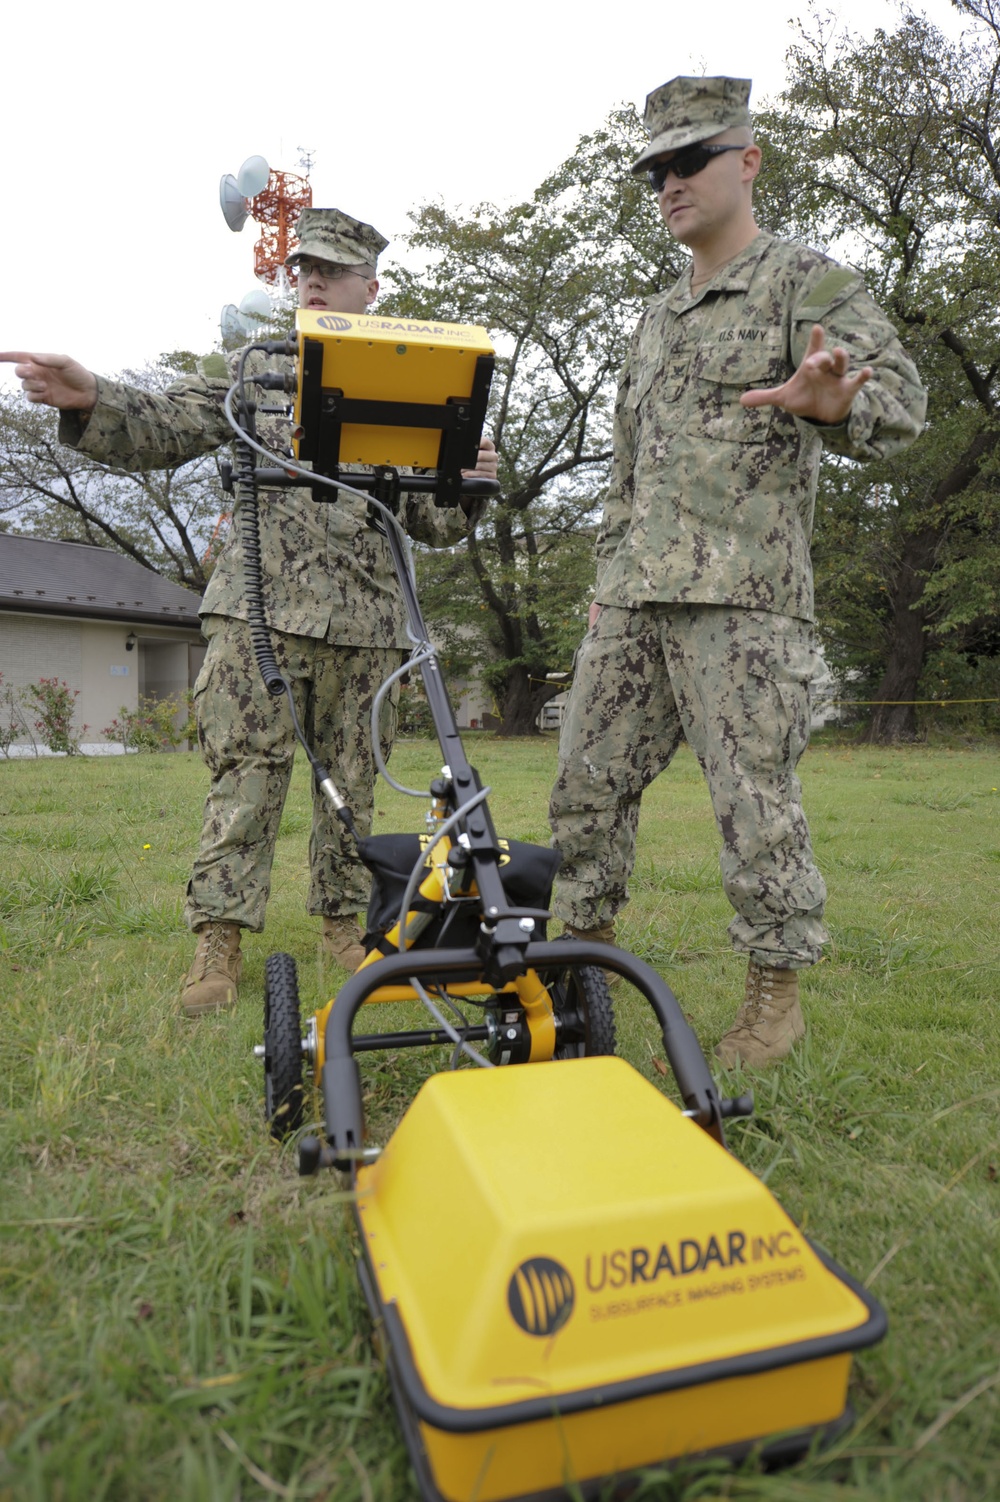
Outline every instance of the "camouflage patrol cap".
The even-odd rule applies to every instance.
[[[694,77],[678,76],[647,95],[644,122],[651,142],[633,165],[632,172],[639,173],[664,152],[675,151],[710,138],[727,129],[751,124],[748,104],[752,80],[726,77]]]
[[[338,209],[304,208],[295,227],[299,245],[286,258],[285,265],[293,265],[303,256],[333,263],[351,266],[361,264],[375,268],[378,256],[390,242],[370,225],[355,219]]]

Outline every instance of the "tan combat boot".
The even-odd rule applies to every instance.
[[[193,1017],[235,1004],[242,967],[242,956],[240,951],[241,929],[237,923],[211,921],[197,927],[198,942],[193,961],[182,987],[182,1007],[185,1015]]]
[[[615,945],[615,924],[613,919],[589,929],[579,928],[569,924],[564,924],[563,936],[570,936],[578,940]],[[622,977],[616,972],[604,969],[603,973],[609,987],[620,983]]]
[[[351,972],[356,970],[366,955],[358,925],[357,915],[344,915],[335,917],[323,916],[322,944],[327,957],[343,968]]]
[[[796,1042],[805,1035],[805,1025],[799,1001],[797,970],[764,966],[751,958],[748,965],[745,999],[734,1024],[715,1048],[715,1054],[727,1067],[741,1062],[755,1067],[774,1062],[788,1055]]]

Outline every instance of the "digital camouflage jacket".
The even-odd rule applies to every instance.
[[[360,647],[408,647],[403,605],[385,540],[367,523],[367,503],[341,490],[331,504],[316,503],[308,489],[262,491],[259,497],[259,520],[266,617],[270,626],[280,631]],[[222,406],[231,381],[223,372],[222,356],[205,361],[205,373],[180,380],[160,394],[98,377],[98,402],[91,414],[61,413],[59,439],[99,460],[124,469],[149,470],[189,460],[227,444],[233,435]],[[239,505],[200,606],[200,613],[248,620],[244,588],[244,556]],[[468,518],[460,508],[437,508],[429,495],[403,497],[401,519],[410,537],[433,546],[450,546],[469,533],[482,507],[473,507]],[[290,453],[290,427],[285,417],[258,415],[258,439],[281,455]],[[251,353],[246,370],[291,370],[291,361]],[[257,398],[265,405],[279,403],[279,395],[262,392]]]
[[[620,381],[615,412],[613,470],[598,539],[598,603],[632,608],[649,602],[722,604],[813,620],[813,590],[810,547],[818,472],[822,450],[859,460],[888,456],[912,442],[922,430],[927,396],[890,323],[867,293],[860,275],[803,246],[762,233],[695,297],[690,293],[690,271],[649,304],[636,328]],[[875,375],[859,392],[843,425],[815,425],[772,407],[743,408],[740,393],[783,383],[801,363],[814,323],[824,326],[828,349],[840,344],[850,352],[852,370],[871,364]]]

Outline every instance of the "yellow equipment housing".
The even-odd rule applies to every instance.
[[[362,1283],[385,1348],[400,1416],[424,1496],[449,1502],[523,1502],[575,1484],[582,1486],[692,1454],[741,1454],[761,1443],[778,1455],[804,1449],[813,1435],[847,1422],[846,1394],[852,1352],[882,1338],[886,1320],[878,1303],[809,1241],[755,1177],[621,1058],[599,1056],[560,1061],[559,1066],[443,1072],[426,1081],[377,1162],[357,1171],[356,1214],[363,1246]],[[774,1439],[775,1414],[785,1439]]]
[[[443,426],[434,413],[447,417],[463,399],[479,407],[476,439],[482,426],[492,368],[493,347],[485,328],[434,321],[300,309],[295,314],[300,379],[293,412],[296,436],[305,428],[315,435],[324,415],[318,407],[312,422],[307,421],[308,381],[311,373],[318,391],[339,393],[353,407],[358,420],[351,422],[349,404],[339,431],[339,465],[386,465],[434,469],[439,464]],[[314,452],[300,452],[301,437],[295,436],[296,455],[313,460]],[[478,366],[479,357],[485,357],[488,365]],[[380,408],[385,421],[377,421]]]

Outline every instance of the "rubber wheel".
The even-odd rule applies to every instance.
[[[560,1023],[555,1059],[561,1059],[614,1054],[616,1050],[616,1030],[613,1002],[603,970],[598,967],[583,966],[565,969],[543,977]]]
[[[265,1115],[272,1136],[280,1142],[302,1125],[304,1110],[302,1037],[296,967],[294,959],[284,952],[268,956],[265,969],[264,1020]]]

